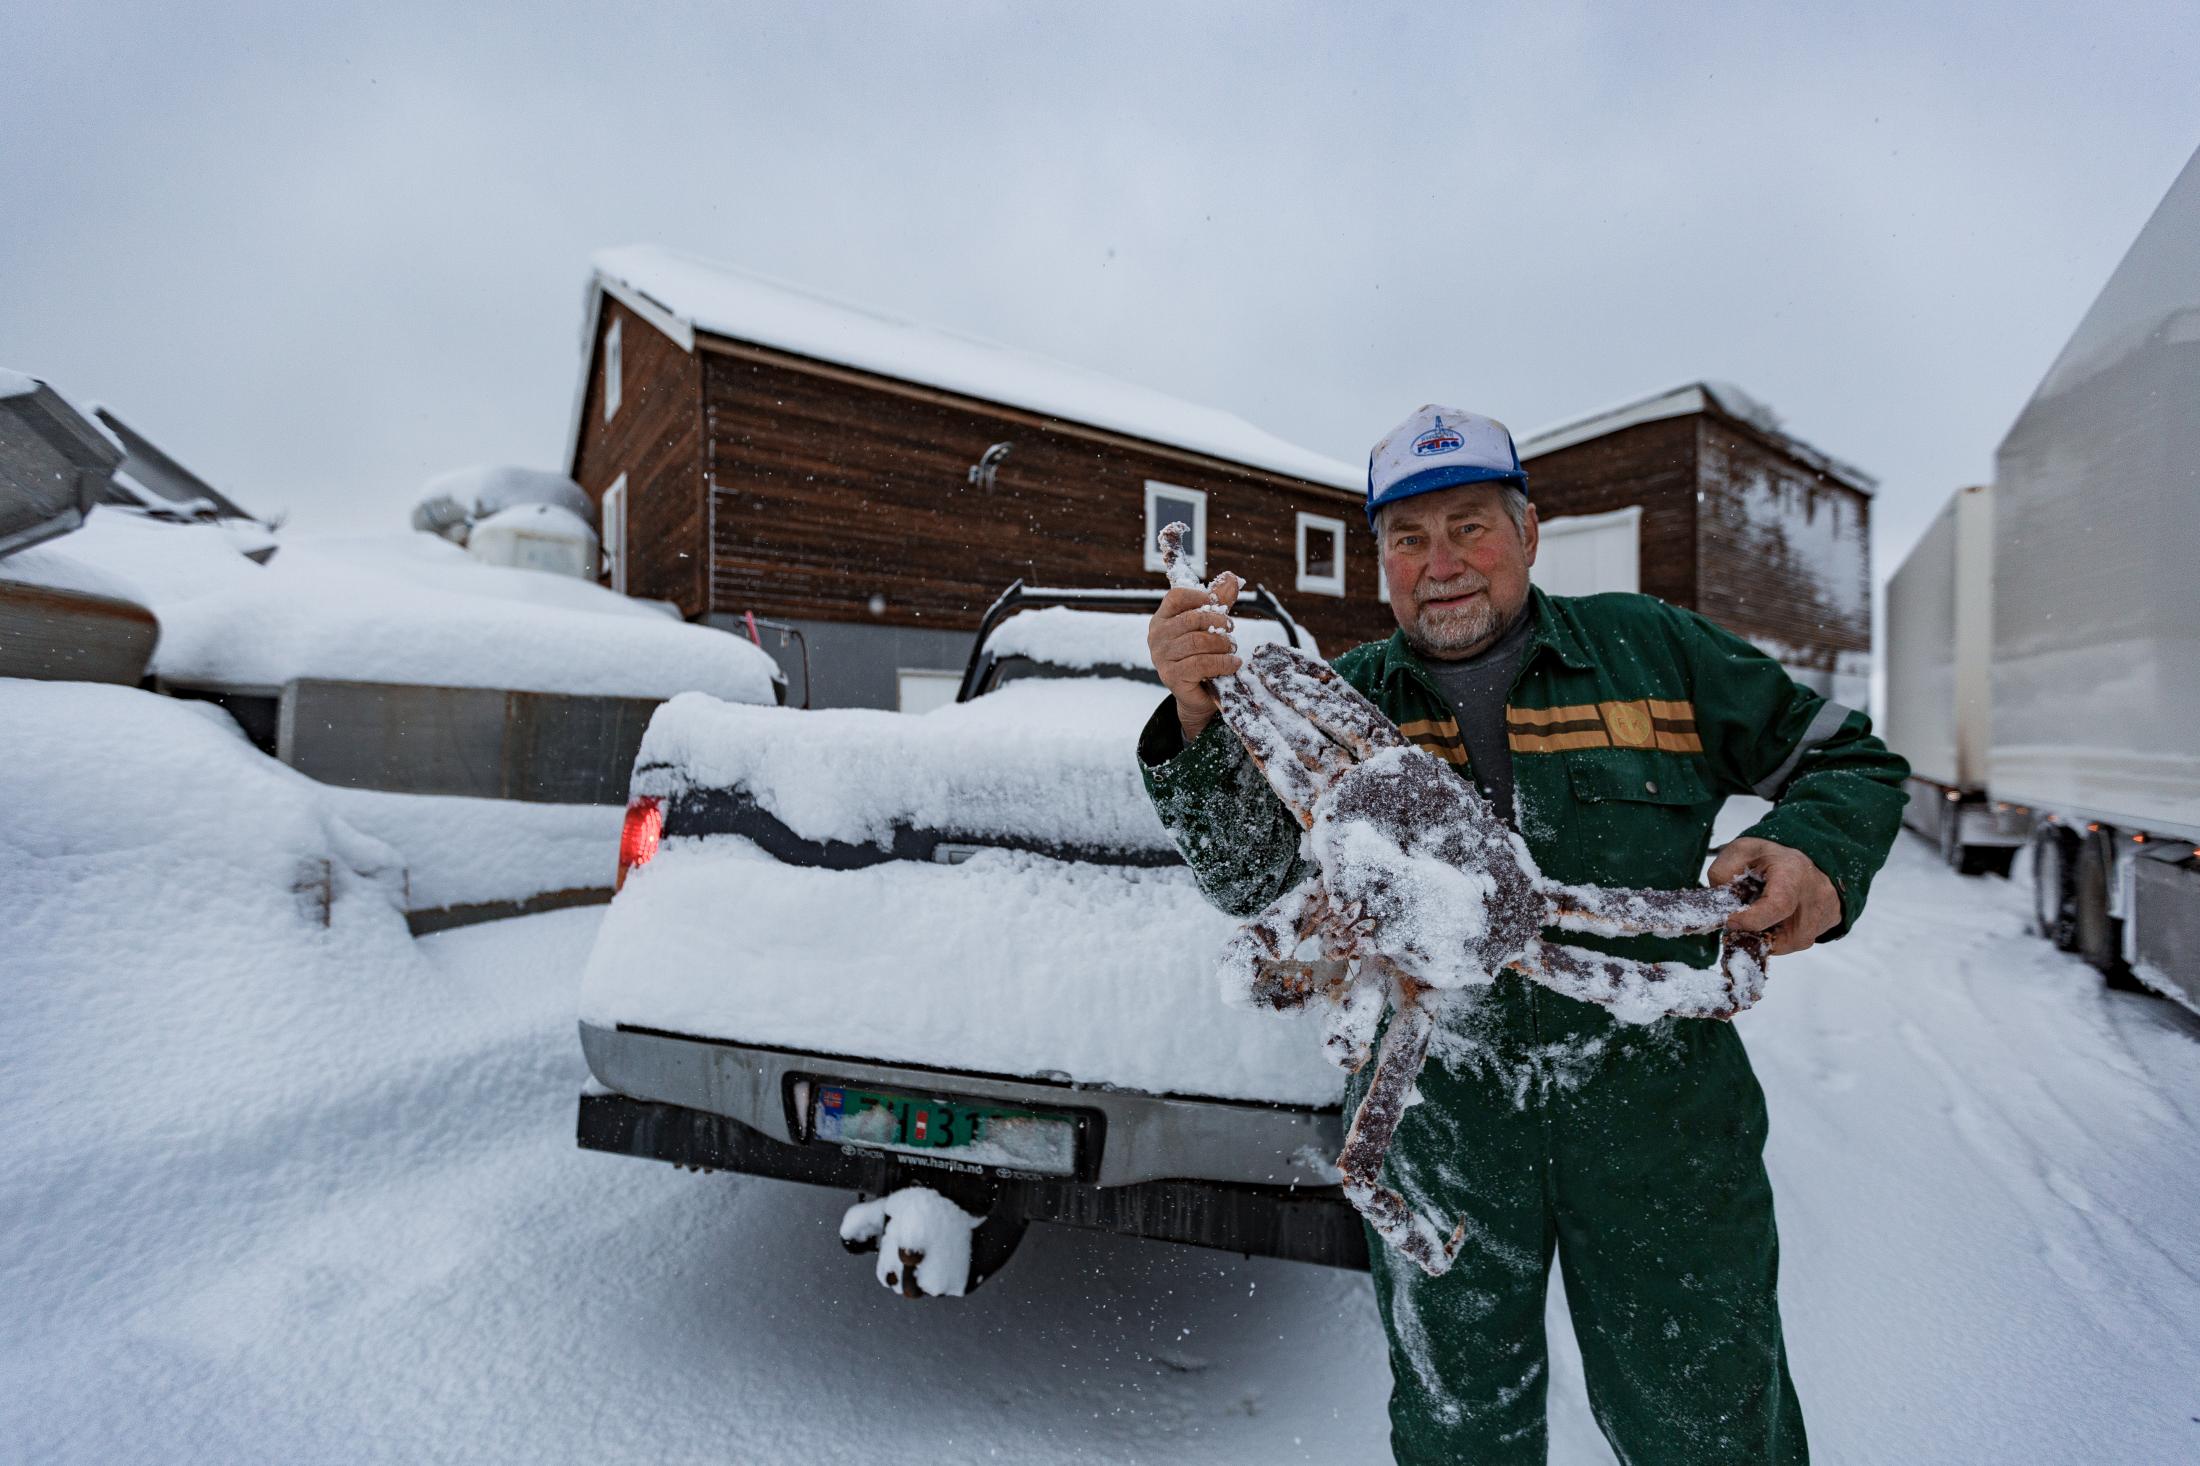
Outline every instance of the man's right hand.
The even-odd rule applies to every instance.
[[[1227,572],[1214,583],[1212,599],[1203,589],[1170,589],[1149,624],[1149,653],[1160,679],[1173,696],[1178,720],[1187,744],[1198,737],[1218,713],[1218,704],[1205,682],[1238,671],[1241,664],[1224,629],[1229,623],[1226,613],[1238,597],[1240,581]]]

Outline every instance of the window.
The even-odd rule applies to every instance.
[[[1342,597],[1345,593],[1344,564],[1345,523],[1340,519],[1300,512],[1297,516],[1297,570],[1296,587],[1297,591]]]
[[[1159,532],[1171,523],[1182,522],[1192,527],[1185,546],[1188,559],[1195,571],[1205,574],[1207,496],[1205,492],[1150,480],[1145,483],[1145,539],[1144,562],[1146,570],[1165,570],[1158,541]]]
[[[622,472],[604,493],[601,503],[601,542],[610,588],[623,595],[627,590],[627,476]]]
[[[603,416],[605,421],[610,421],[621,406],[623,377],[622,360],[622,321],[614,320],[611,324],[605,339],[604,362]]]

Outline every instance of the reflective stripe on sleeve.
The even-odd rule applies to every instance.
[[[1827,699],[1815,715],[1796,744],[1777,768],[1755,786],[1753,792],[1759,797],[1774,801],[1805,754],[1829,741],[1851,715],[1852,709]]]

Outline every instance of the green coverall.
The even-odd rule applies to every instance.
[[[1391,1345],[1393,1450],[1401,1463],[1540,1463],[1546,1459],[1544,1302],[1553,1252],[1562,1268],[1593,1409],[1620,1459],[1631,1464],[1799,1463],[1808,1459],[1800,1407],[1787,1369],[1776,1297],[1777,1237],[1763,1157],[1765,1102],[1733,1024],[1681,1018],[1630,1026],[1507,971],[1488,987],[1448,994],[1427,1067],[1386,1162],[1386,1179],[1428,1216],[1467,1220],[1467,1242],[1450,1273],[1432,1280],[1369,1233],[1378,1302]],[[1847,931],[1899,828],[1907,766],[1870,733],[1869,720],[1795,683],[1773,659],[1703,618],[1643,595],[1552,597],[1531,589],[1537,621],[1505,708],[1519,827],[1545,877],[1567,882],[1682,888],[1700,882],[1714,817],[1726,796],[1754,792],[1776,803],[1747,833],[1802,851],[1834,882]],[[1219,719],[1186,747],[1165,702],[1140,741],[1149,793],[1209,899],[1233,915],[1254,913],[1305,877],[1297,825]],[[1417,743],[1467,773],[1465,749],[1445,699],[1402,636],[1349,651],[1334,666]],[[1716,938],[1597,940],[1548,932],[1554,939],[1652,959],[1713,960]]]

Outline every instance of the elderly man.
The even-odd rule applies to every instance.
[[[1776,1298],[1777,1249],[1761,1093],[1733,1024],[1679,1018],[1633,1027],[1506,971],[1491,986],[1452,994],[1385,1175],[1425,1215],[1466,1218],[1466,1247],[1449,1274],[1431,1279],[1369,1234],[1378,1302],[1392,1348],[1392,1445],[1398,1461],[1487,1465],[1545,1460],[1545,1291],[1554,1254],[1562,1269],[1595,1416],[1621,1459],[1631,1463],[1790,1463],[1807,1459],[1803,1423],[1785,1357]],[[1344,654],[1334,665],[1413,739],[1472,780],[1524,837],[1544,874],[1565,882],[1674,887],[1697,881],[1722,800],[1750,792],[1774,801],[1769,814],[1718,853],[1710,881],[1759,872],[1765,891],[1731,925],[1771,933],[1773,953],[1793,953],[1848,931],[1898,830],[1906,766],[1870,734],[1868,719],[1794,683],[1773,659],[1701,617],[1640,594],[1553,598],[1530,584],[1538,522],[1509,432],[1490,418],[1430,405],[1389,434],[1371,453],[1367,508],[1387,576],[1397,633]],[[1210,900],[1232,914],[1251,914],[1301,878],[1297,826],[1223,725],[1206,682],[1238,665],[1203,595],[1172,590],[1148,630],[1153,661],[1170,693],[1139,745],[1150,794]],[[1568,942],[1657,959],[1709,962],[1714,940],[1566,938]]]

